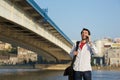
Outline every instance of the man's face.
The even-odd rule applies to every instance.
[[[88,31],[84,30],[83,30],[81,35],[82,39],[82,40],[86,40],[88,36]]]

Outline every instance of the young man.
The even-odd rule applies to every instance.
[[[70,53],[71,56],[76,55],[77,55],[76,60],[75,60],[73,68],[75,72],[74,75],[74,80],[82,80],[83,77],[83,80],[92,80],[91,71],[92,71],[91,64],[91,54],[94,53],[92,54],[97,54],[97,50],[95,46],[93,44],[90,38],[90,31],[88,29],[84,28],[83,29],[81,32],[81,36],[82,40],[80,42],[78,46],[78,50],[76,51],[75,52],[76,45],[74,45]]]

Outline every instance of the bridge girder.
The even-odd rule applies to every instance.
[[[63,60],[69,60],[71,59],[69,55],[64,50],[60,48],[56,45],[55,45],[42,37],[41,37],[35,33],[32,32],[24,28],[22,28],[22,26],[15,24],[11,22],[8,23],[10,24],[5,24],[9,21],[7,20],[1,20],[0,23],[0,40],[2,40],[6,41],[5,40],[6,39],[8,41],[5,42],[10,42],[10,43],[21,46],[22,47],[24,47],[35,52],[39,54],[41,54],[43,53],[39,53],[40,50],[46,52],[45,54],[44,52],[44,55],[47,55],[48,58],[48,55],[53,57],[56,61]],[[31,46],[33,47],[28,47]],[[2,17],[1,19],[3,19]]]

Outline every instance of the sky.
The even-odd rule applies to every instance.
[[[104,38],[116,38],[120,37],[120,0],[33,0],[43,9],[48,8],[48,12],[47,14],[58,27],[72,40],[80,40],[81,38],[81,37],[80,33],[83,28],[88,28],[91,32],[91,38],[94,40],[96,40]]]

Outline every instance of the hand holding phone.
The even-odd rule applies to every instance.
[[[90,35],[87,35],[87,42],[91,42],[91,40]]]

